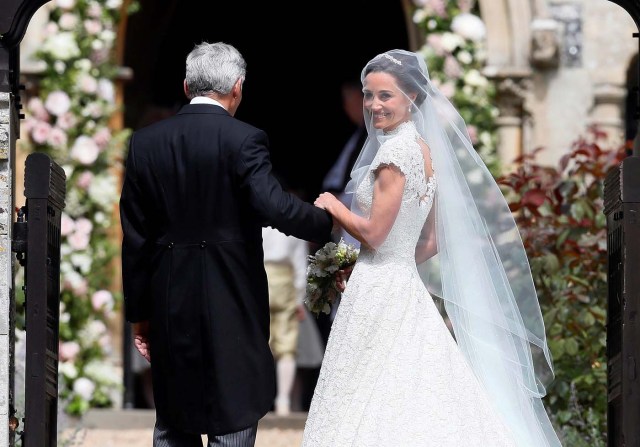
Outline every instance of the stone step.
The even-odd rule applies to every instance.
[[[92,409],[85,414],[81,419],[73,422],[74,425],[78,425],[84,428],[89,429],[119,430],[152,428],[155,423],[155,410],[139,409]],[[266,429],[270,429],[275,428],[282,429],[303,430],[306,419],[307,412],[293,412],[287,416],[279,416],[270,412],[262,418],[259,424],[259,428]]]
[[[59,421],[59,428],[58,445],[69,446],[96,447],[149,447],[152,443],[153,427],[155,423],[155,410],[125,409],[120,410],[110,409],[93,409],[80,419],[62,417]],[[302,440],[302,435],[307,413],[297,412],[285,417],[269,413],[259,422],[255,447],[300,447]],[[203,436],[203,444],[207,436]]]

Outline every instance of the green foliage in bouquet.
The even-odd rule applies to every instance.
[[[440,90],[455,106],[467,124],[472,143],[494,175],[499,175],[500,166],[496,150],[496,120],[498,112],[495,102],[495,87],[483,73],[486,62],[485,36],[486,32],[485,26],[480,17],[479,8],[475,1],[467,0],[448,1],[444,0],[414,0],[416,5],[413,17],[414,22],[426,35],[426,42],[419,51],[424,56],[433,82]]]
[[[315,254],[308,257],[309,263],[307,270],[307,281],[305,303],[311,312],[317,315],[322,313],[330,314],[331,306],[339,295],[339,291],[336,284],[336,272],[351,266],[356,262],[359,252],[353,245],[345,243],[342,238],[338,243],[330,242],[321,247]]]
[[[529,258],[544,317],[549,344],[553,355],[556,377],[549,389],[545,403],[556,425],[562,433],[564,445],[577,446],[606,446],[606,411],[607,407],[606,344],[607,259],[606,240],[606,220],[603,211],[603,182],[608,170],[617,165],[624,155],[623,150],[605,150],[597,144],[599,134],[594,131],[592,141],[583,138],[577,141],[570,152],[562,157],[558,167],[549,167],[536,163],[534,154],[524,158],[522,166],[515,172],[500,179],[516,218]]]
[[[28,137],[20,141],[26,151],[46,152],[64,168],[67,178],[66,207],[62,216],[59,392],[61,404],[69,414],[81,414],[91,407],[110,407],[121,395],[121,373],[106,359],[112,348],[107,325],[119,303],[119,291],[115,292],[113,262],[118,254],[118,247],[114,245],[111,230],[117,224],[114,219],[120,188],[119,169],[129,134],[129,130],[115,131],[108,124],[116,109],[116,91],[114,82],[118,69],[114,56],[116,32],[123,10],[123,0],[58,0],[49,6],[49,20],[44,30],[44,40],[35,56],[43,65],[38,92],[28,100],[24,128]],[[17,331],[24,325],[21,314],[24,297],[17,294],[18,308]],[[138,6],[134,1],[124,13],[132,12]],[[15,278],[19,289],[20,278]]]

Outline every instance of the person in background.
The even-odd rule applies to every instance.
[[[322,185],[323,190],[334,194],[349,208],[351,204],[351,195],[345,193],[345,188],[350,179],[351,170],[367,137],[367,131],[364,123],[362,86],[359,79],[344,81],[341,87],[342,106],[345,113],[354,127],[352,134],[345,143],[337,159],[324,178]],[[351,236],[348,232],[342,230],[336,237],[336,243],[341,237],[348,243],[359,246],[359,241]]]
[[[296,373],[296,360],[299,330],[299,323],[306,315],[303,301],[306,288],[306,272],[308,261],[308,245],[306,241],[285,234],[271,227],[264,227],[262,231],[264,258],[264,265],[267,275],[269,294],[270,324],[270,336],[269,343],[276,362],[276,371],[277,393],[274,404],[275,413],[280,416],[290,415],[291,407],[291,395]]]

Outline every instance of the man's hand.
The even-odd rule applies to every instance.
[[[149,331],[149,321],[143,321],[145,322],[133,323],[134,344],[139,353],[149,362],[151,362],[150,356]]]
[[[340,293],[343,293],[346,288],[346,284],[350,276],[353,269],[354,265],[350,266],[336,272],[336,285]]]

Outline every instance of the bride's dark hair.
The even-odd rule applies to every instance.
[[[369,73],[376,72],[382,72],[390,74],[396,78],[401,89],[407,93],[416,94],[415,105],[420,106],[427,96],[426,91],[428,84],[428,80],[424,75],[418,63],[417,58],[394,52],[393,55],[386,53],[381,54],[369,62],[365,67],[363,71],[363,80]]]

